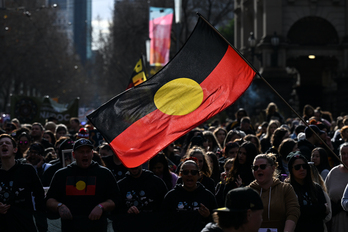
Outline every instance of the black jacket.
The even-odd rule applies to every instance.
[[[11,206],[6,214],[0,214],[0,231],[37,231],[33,221],[33,212],[34,214],[33,200],[32,195],[34,198],[36,211],[38,216],[36,221],[40,224],[39,231],[47,231],[47,220],[44,213],[45,212],[44,191],[40,181],[33,166],[29,164],[24,164],[17,160],[16,159],[16,164],[10,169],[7,171],[0,168],[0,202]]]

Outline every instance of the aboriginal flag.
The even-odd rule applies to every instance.
[[[246,90],[252,82],[256,72],[239,54],[205,19],[200,16],[194,30],[185,44],[172,60],[155,75],[143,83],[116,96],[93,112],[87,117],[107,141],[125,166],[131,168],[141,165],[177,139],[234,103]]]
[[[68,176],[66,182],[66,195],[73,195],[77,196],[86,195],[95,195],[96,183],[96,177],[94,176],[81,176],[83,177],[77,176],[79,177],[72,176]]]
[[[136,64],[132,73],[130,81],[127,88],[128,89],[132,87],[136,86],[146,81],[146,67],[144,62],[143,55],[142,55]]]

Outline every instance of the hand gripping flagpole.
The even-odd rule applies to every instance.
[[[202,19],[212,28],[231,46],[246,63],[252,68],[255,72],[269,87],[290,109],[293,113],[295,113],[300,120],[306,125],[306,127],[310,129],[315,135],[325,146],[331,153],[333,155],[341,162],[346,169],[348,169],[347,165],[342,162],[341,160],[332,150],[326,143],[308,124],[289,104],[269,83],[258,71],[233,45],[221,35],[221,33],[213,26],[199,13],[196,14]]]

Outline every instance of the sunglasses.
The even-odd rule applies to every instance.
[[[309,170],[309,165],[307,164],[298,164],[293,166],[295,170],[300,170],[300,169],[302,165],[302,168],[307,170],[308,168]]]
[[[195,176],[195,175],[199,174],[199,171],[197,170],[183,170],[180,172],[184,175],[189,175],[191,172],[191,175]]]
[[[28,141],[19,141],[19,144],[28,144]]]
[[[260,166],[256,165],[255,166],[251,166],[252,170],[255,171],[257,171],[260,167],[261,170],[265,170],[268,165],[269,164],[261,164]]]

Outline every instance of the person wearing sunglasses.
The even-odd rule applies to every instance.
[[[320,185],[314,182],[312,178],[310,167],[306,158],[302,155],[300,151],[290,152],[288,156],[288,165],[290,174],[288,179],[286,181],[292,185],[294,189],[297,196],[300,207],[301,214],[298,220],[295,231],[298,232],[313,231],[324,232],[324,226],[323,222],[326,216],[330,211],[330,209],[326,201],[325,196],[323,190]]]
[[[217,208],[217,203],[214,195],[201,184],[198,181],[201,175],[197,163],[193,160],[186,160],[181,166],[179,174],[182,180],[182,183],[175,186],[173,190],[169,191],[166,195],[163,201],[162,207],[163,211],[168,212],[175,212],[182,213],[186,214],[188,218],[197,218],[198,215],[200,223],[201,228],[194,228],[197,229],[201,229],[210,221],[212,221],[211,214],[213,210]],[[172,222],[169,220],[170,225],[174,226],[178,224],[174,217]],[[180,231],[192,231],[192,229],[186,228],[180,228]],[[186,226],[192,226],[191,224]],[[196,231],[201,231],[199,230],[193,230]]]
[[[19,135],[17,145],[18,143],[18,148],[15,159],[16,158],[17,159],[23,158],[24,153],[25,153],[30,146],[31,142],[31,137],[28,133],[24,132],[23,133]]]
[[[278,177],[279,174],[277,168],[278,164],[276,161],[276,156],[271,153],[267,154],[261,154],[256,156],[251,167],[255,179],[249,186],[257,191],[261,197],[264,207],[263,216],[263,220],[261,227],[264,231],[271,230],[294,232],[297,221],[300,215],[300,207],[293,187],[288,183],[281,182]]]

